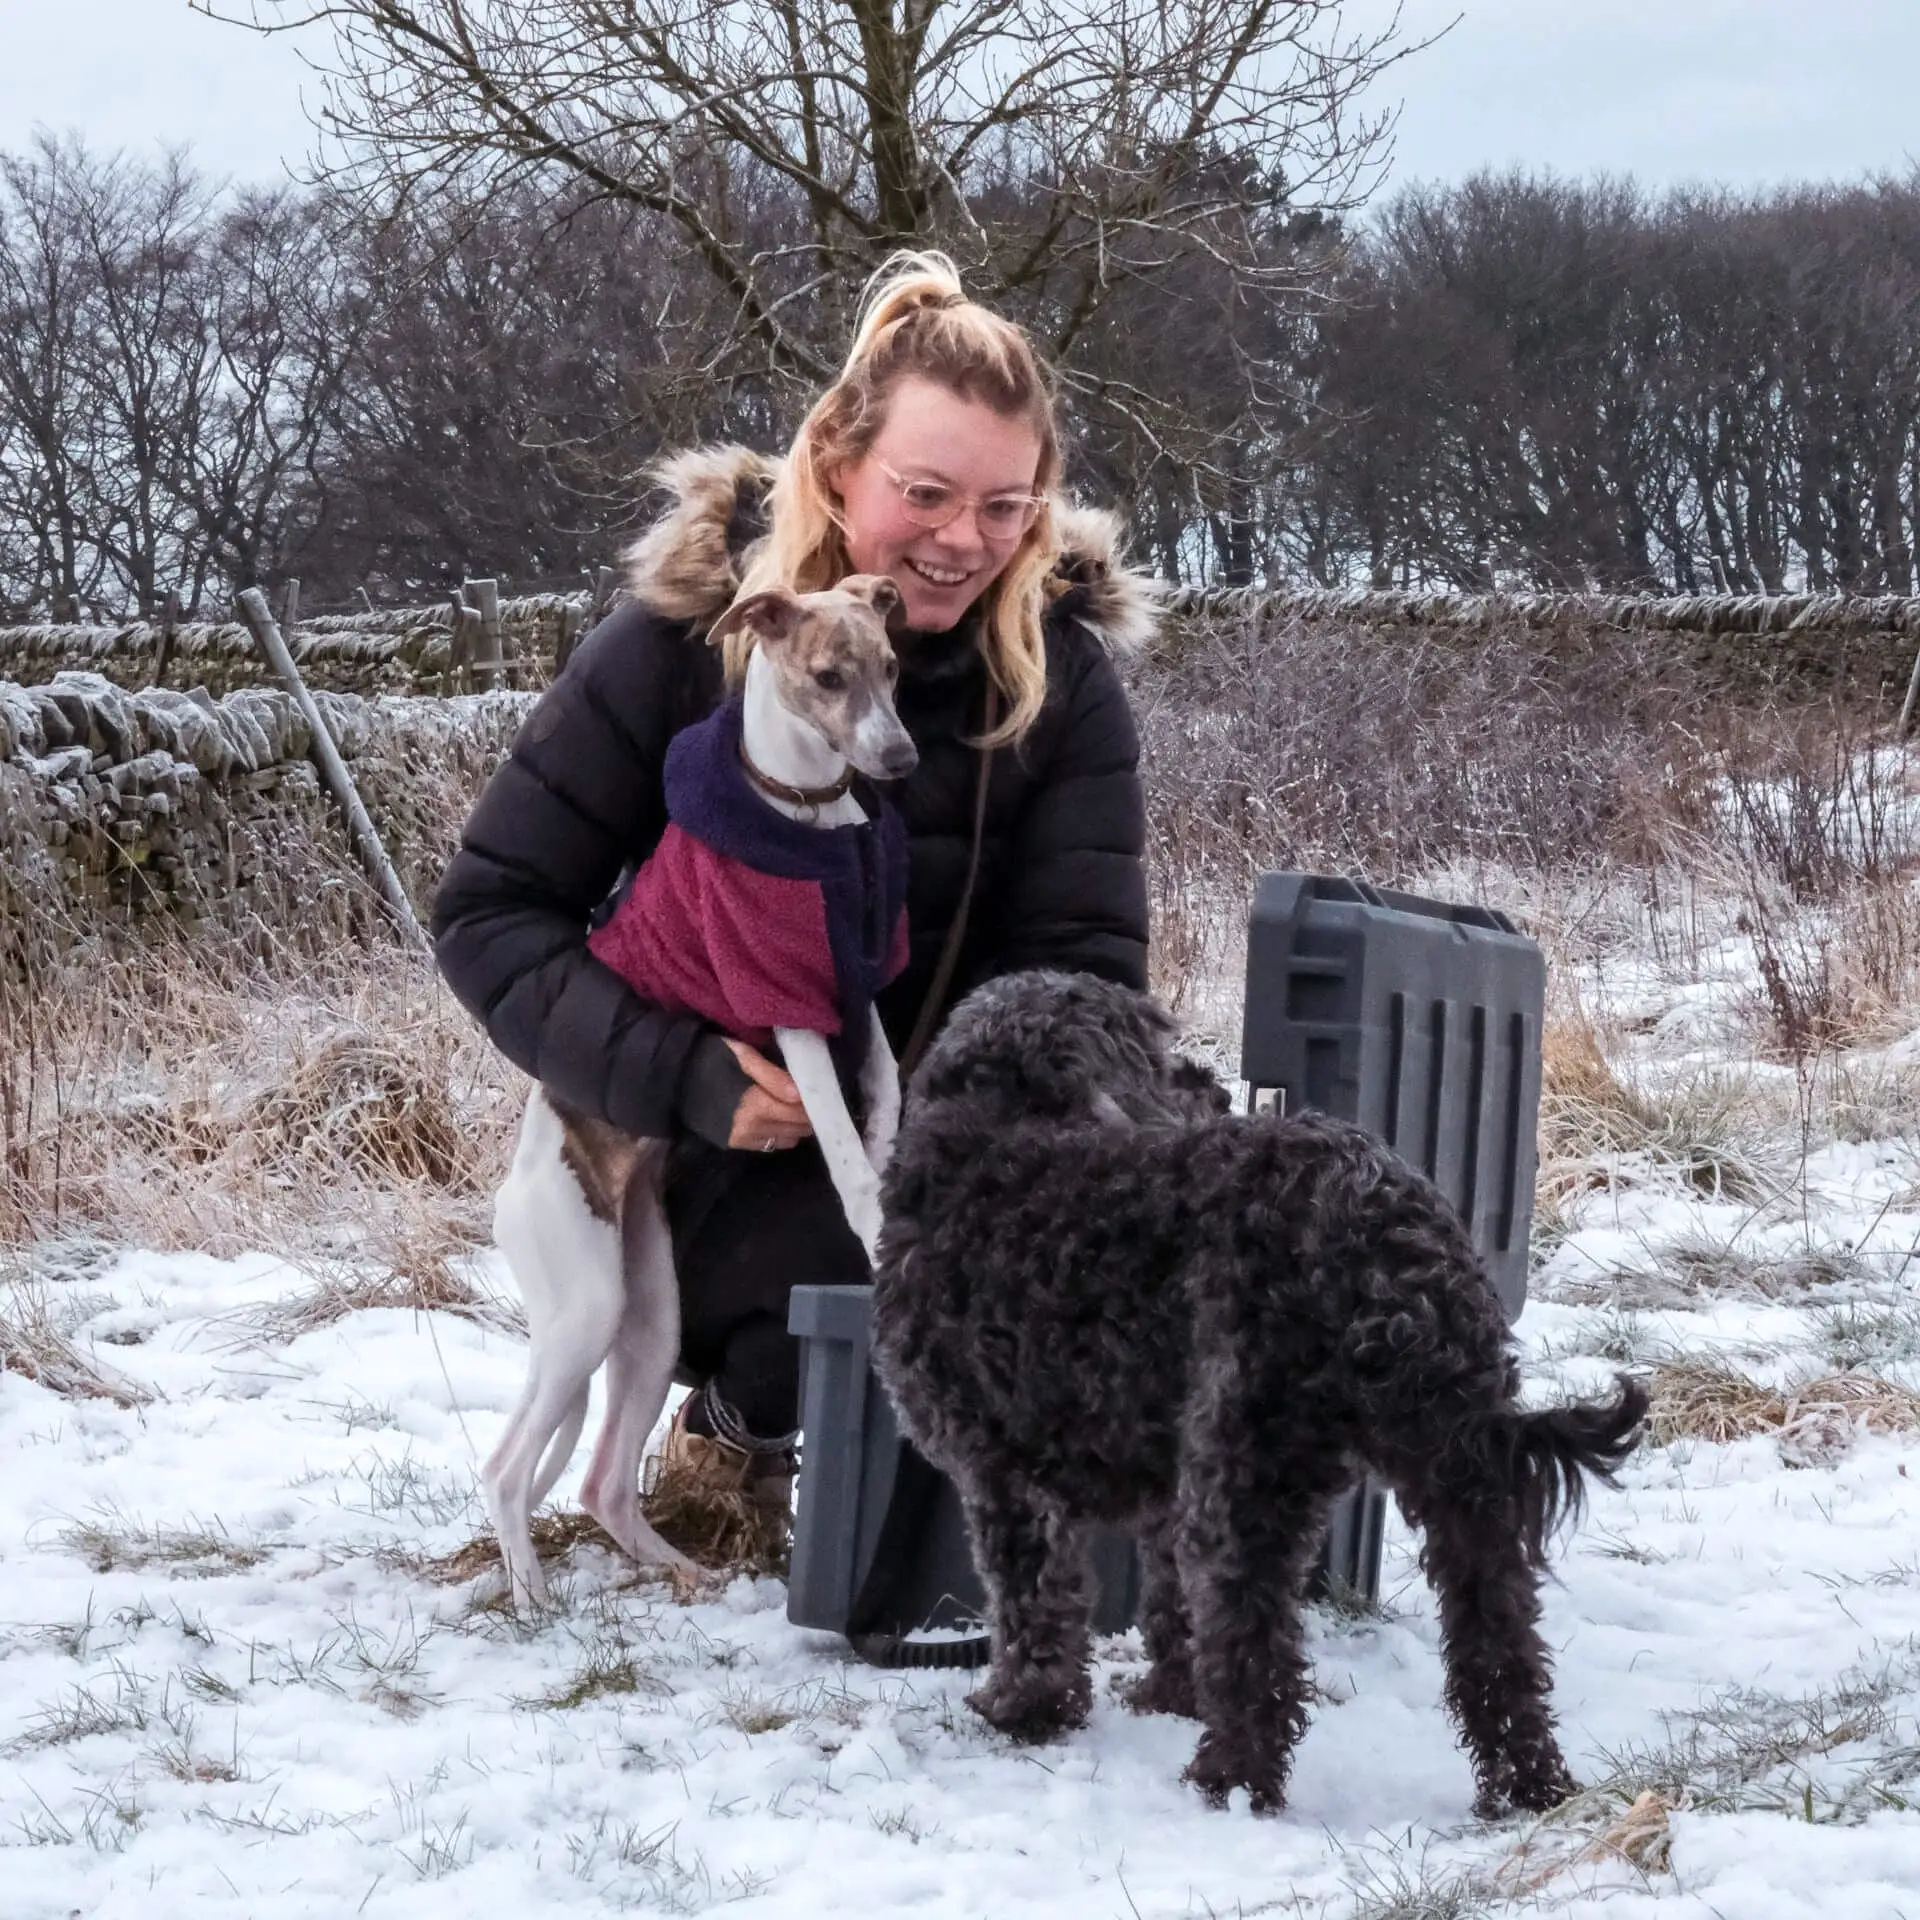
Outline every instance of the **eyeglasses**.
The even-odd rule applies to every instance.
[[[914,525],[933,531],[949,525],[964,509],[971,508],[982,536],[994,541],[1018,538],[1033,525],[1045,503],[1043,496],[1023,493],[1002,493],[981,498],[965,493],[938,480],[908,478],[873,455],[875,465],[885,474],[899,492],[904,516]]]

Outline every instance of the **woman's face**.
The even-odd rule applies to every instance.
[[[837,476],[848,554],[854,572],[891,575],[902,591],[907,626],[936,632],[952,627],[1007,566],[1020,544],[1024,527],[994,536],[983,530],[977,509],[965,506],[943,526],[933,530],[914,524],[905,514],[900,485],[887,470],[907,481],[933,481],[978,500],[1033,493],[1042,455],[1041,438],[1025,419],[1007,417],[930,381],[909,377],[895,388],[884,425],[868,453]]]

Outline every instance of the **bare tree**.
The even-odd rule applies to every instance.
[[[1477,588],[1501,582],[1551,588],[1911,591],[1920,541],[1920,178],[1777,190],[1753,196],[1683,190],[1657,200],[1618,180],[1577,183],[1508,174],[1400,194],[1383,209],[1346,260],[1339,296],[1321,312],[1302,382],[1331,424],[1280,483],[1289,500],[1282,535],[1296,567],[1319,580]]]
[[[1259,243],[1275,212],[1351,205],[1384,150],[1386,119],[1361,107],[1366,86],[1403,53],[1397,19],[1378,31],[1349,32],[1335,0],[297,0],[195,0],[201,11],[273,32],[327,25],[335,37],[320,125],[348,156],[336,173],[387,199],[434,181],[555,176],[668,221],[734,309],[727,372],[752,364],[814,383],[836,366],[846,303],[811,298],[820,287],[856,284],[891,248],[935,244],[956,255],[981,295],[1014,308],[1071,372],[1077,347],[1116,292],[1144,275],[1160,285],[1201,263],[1225,271],[1244,292],[1271,299],[1298,295],[1298,262]],[[767,223],[768,199],[784,200],[798,218]]]
[[[279,561],[295,518],[314,509],[299,483],[315,467],[372,304],[318,197],[291,193],[214,193],[173,153],[150,165],[43,138],[27,155],[0,155],[0,603],[59,619],[153,611],[176,585],[193,611],[207,588],[246,585]]]
[[[213,197],[176,152],[151,167],[132,166],[123,159],[86,160],[71,171],[70,218],[87,264],[92,323],[83,374],[94,429],[82,475],[88,531],[124,603],[150,617],[175,581],[185,534],[179,484],[193,426],[204,406],[216,359],[207,319],[204,263]]]
[[[358,347],[374,309],[324,201],[282,190],[242,194],[226,212],[203,258],[203,300],[217,360],[201,412],[182,435],[180,492],[192,520],[191,589],[195,603],[211,576],[234,588],[254,584],[277,564],[298,530],[293,523],[320,456],[343,387],[358,364]]]
[[[81,150],[43,136],[26,156],[0,155],[0,413],[7,421],[0,475],[0,564],[11,578],[6,597],[28,606],[45,607],[57,619],[75,619],[98,584],[105,562],[89,538],[80,477],[96,449],[99,433],[87,380],[93,293],[91,269],[72,213],[76,180],[88,165]]]

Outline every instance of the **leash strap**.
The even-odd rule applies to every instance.
[[[954,978],[965,937],[981,859],[993,750],[983,743],[978,750],[969,860],[959,902],[916,1022],[897,1064],[902,1083],[912,1075],[933,1036]],[[983,736],[991,733],[997,723],[998,700],[990,677],[985,694]]]
[[[904,1574],[918,1550],[941,1487],[941,1474],[902,1437],[891,1495],[867,1566],[849,1608],[847,1632],[855,1652],[872,1664],[889,1667],[929,1665],[979,1665],[988,1655],[984,1640],[933,1643],[931,1648],[907,1641],[902,1633],[882,1628],[904,1582]],[[968,867],[957,908],[914,1028],[899,1058],[899,1076],[904,1084],[926,1050],[945,1005],[963,945],[981,859],[993,750],[984,744],[978,750]],[[986,688],[984,737],[997,725],[998,701],[990,677]]]

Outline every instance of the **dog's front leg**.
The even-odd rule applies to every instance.
[[[901,1117],[902,1092],[898,1068],[878,1012],[870,1008],[868,1048],[861,1072],[861,1088],[866,1118],[864,1148],[875,1172],[883,1172],[891,1153]]]
[[[1139,1622],[1152,1667],[1145,1676],[1120,1690],[1127,1705],[1137,1712],[1160,1712],[1192,1717],[1197,1713],[1192,1667],[1191,1629],[1177,1562],[1178,1509],[1169,1508],[1143,1520],[1136,1539],[1142,1577]]]
[[[872,1264],[880,1232],[879,1180],[847,1106],[825,1037],[811,1031],[783,1028],[775,1031],[787,1071],[793,1077],[849,1222]]]
[[[968,1704],[994,1727],[1022,1741],[1042,1740],[1085,1724],[1092,1703],[1089,1669],[1091,1587],[1084,1528],[1011,1486],[965,1484],[960,1489],[977,1565],[988,1592],[993,1662],[988,1680],[968,1698]]]

